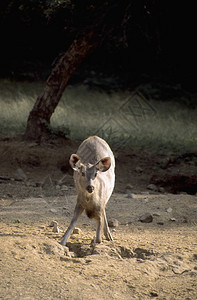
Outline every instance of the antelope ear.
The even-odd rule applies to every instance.
[[[78,155],[74,154],[72,154],[70,158],[69,162],[73,170],[78,171],[79,171],[80,165],[81,165],[80,158]]]
[[[106,157],[102,159],[97,163],[96,167],[97,169],[98,170],[102,172],[105,172],[106,171],[110,168],[111,164],[111,159],[110,157]]]

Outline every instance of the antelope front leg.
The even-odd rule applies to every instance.
[[[77,203],[74,211],[74,215],[69,226],[64,235],[60,243],[61,245],[65,246],[68,238],[75,227],[78,219],[82,213],[84,209],[82,206]]]
[[[97,224],[96,233],[96,237],[94,241],[94,242],[99,243],[103,242],[102,241],[102,236],[103,220],[103,216],[104,215],[100,216],[100,218],[96,220]]]
[[[104,234],[107,240],[109,240],[113,241],[113,238],[110,232],[107,219],[105,209],[104,212]]]

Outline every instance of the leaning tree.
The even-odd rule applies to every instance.
[[[158,24],[154,23],[154,29],[149,30],[147,24],[147,15],[149,20],[150,13],[147,4],[148,3],[153,13],[155,8],[158,8],[155,1],[146,2],[146,0],[141,1],[137,0],[111,0],[100,2],[99,1],[87,0],[80,1],[76,0],[59,0],[57,1],[47,1],[47,3],[55,3],[60,6],[61,14],[64,13],[64,8],[67,13],[65,20],[65,27],[70,27],[71,31],[75,33],[75,37],[67,51],[58,58],[46,82],[45,88],[41,94],[37,99],[28,117],[26,129],[24,136],[24,140],[40,140],[44,137],[48,137],[50,132],[50,119],[58,104],[71,76],[76,70],[87,55],[107,40],[114,39],[120,43],[126,44],[128,24],[133,24],[137,25],[146,38],[149,38],[155,30],[155,37],[159,35],[158,29]],[[68,17],[68,10],[71,17]],[[160,42],[156,43],[160,46]],[[158,19],[153,17],[153,20]],[[61,2],[63,5],[61,8]]]
[[[79,30],[79,23],[77,27],[79,31],[68,49],[57,61],[48,78],[44,89],[42,93],[37,99],[28,117],[26,129],[24,136],[24,140],[39,140],[45,137],[47,137],[50,131],[50,119],[72,75],[86,56],[100,45],[101,45],[103,41],[112,36],[114,31],[119,27],[125,28],[125,24],[129,17],[130,0],[118,1],[107,1],[95,6],[93,1],[87,0],[82,2],[83,10],[85,3],[87,12],[85,22],[83,21]],[[80,8],[79,4],[75,4],[78,9],[78,16],[80,13]],[[77,2],[78,1],[72,1],[72,3]]]

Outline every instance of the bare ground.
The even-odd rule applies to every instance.
[[[76,151],[78,143],[57,141],[41,145],[34,143],[24,143],[19,140],[13,140],[1,139],[0,144],[0,299],[153,299],[197,299],[197,196],[185,193],[173,194],[163,189],[148,190],[147,188],[153,175],[161,176],[165,173],[171,175],[179,173],[190,175],[196,174],[196,161],[187,159],[179,161],[166,167],[166,161],[169,162],[169,153],[156,156],[148,152],[140,153],[135,151],[116,153],[116,188],[107,206],[107,212],[108,220],[115,219],[119,221],[119,226],[110,229],[115,240],[111,242],[104,240],[102,244],[94,246],[92,242],[95,234],[95,224],[84,215],[80,219],[78,225],[80,231],[70,237],[67,247],[62,247],[59,242],[71,219],[76,200],[71,171],[67,161],[70,154]],[[143,223],[138,220],[146,213],[150,213],[154,219],[149,223]],[[57,221],[60,232],[53,232],[54,227],[50,227],[52,221]]]

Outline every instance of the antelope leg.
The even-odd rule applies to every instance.
[[[60,243],[61,245],[65,246],[68,238],[69,238],[70,235],[74,228],[75,228],[77,221],[84,210],[84,208],[80,205],[77,203],[75,207],[74,214],[74,215],[69,226],[64,235]]]

